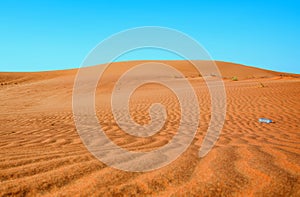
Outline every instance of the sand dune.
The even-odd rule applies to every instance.
[[[77,70],[56,71],[35,73],[0,73],[0,91],[1,95],[0,112],[0,196],[29,196],[33,195],[58,196],[121,196],[125,195],[186,196],[300,196],[300,105],[299,101],[300,85],[300,75],[280,73],[232,63],[216,62],[223,76],[212,73],[210,77],[223,77],[227,96],[227,109],[226,120],[221,135],[215,146],[204,159],[197,156],[210,119],[210,95],[202,77],[187,61],[159,61],[168,64],[180,70],[191,83],[197,95],[201,111],[197,134],[190,147],[177,159],[169,165],[151,172],[126,172],[112,168],[97,160],[84,146],[75,128],[72,111],[72,92]],[[141,125],[150,121],[148,110],[152,103],[159,102],[166,106],[168,118],[162,130],[153,136],[145,138],[134,137],[121,130],[113,118],[110,105],[111,93],[114,84],[125,71],[143,61],[114,63],[107,69],[98,86],[96,93],[96,109],[98,118],[108,137],[116,144],[129,150],[140,151],[148,151],[156,149],[168,143],[176,133],[180,118],[179,104],[174,93],[159,84],[147,84],[136,90],[130,99],[130,112],[134,120]],[[272,119],[276,123],[268,124],[257,123],[260,116]],[[176,84],[182,79],[175,76],[169,80]],[[238,81],[231,81],[232,76],[237,76]]]

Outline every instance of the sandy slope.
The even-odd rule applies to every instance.
[[[201,115],[197,135],[189,149],[174,162],[161,169],[146,173],[137,173],[120,171],[107,166],[96,159],[86,150],[78,135],[74,124],[72,112],[72,89],[77,70],[34,73],[0,73],[0,176],[0,196],[11,195],[21,196],[26,195],[66,196],[80,195],[87,196],[96,195],[100,196],[125,195],[200,196],[204,195],[219,196],[243,196],[247,195],[268,196],[300,196],[300,104],[299,100],[300,90],[300,78],[296,75],[290,75],[224,62],[217,62],[225,82],[227,97],[227,110],[226,121],[220,137],[216,145],[206,157],[198,159],[198,151],[210,119],[210,98],[204,81],[188,62],[178,61],[164,62],[182,71],[194,87],[200,102]],[[132,96],[130,103],[132,117],[137,123],[144,124],[150,120],[147,111],[152,102],[160,102],[167,107],[168,118],[163,130],[157,134],[148,138],[135,138],[121,131],[113,119],[110,107],[110,94],[114,83],[122,73],[140,62],[124,62],[114,64],[108,69],[97,89],[96,100],[97,115],[107,135],[117,144],[130,150],[141,151],[153,150],[166,144],[176,132],[180,116],[179,105],[174,94],[162,86],[155,84],[148,84],[138,89]],[[274,124],[260,124],[257,120],[261,117],[268,117],[274,120]],[[173,82],[179,84],[180,78],[174,77]],[[229,80],[236,75],[240,81]]]

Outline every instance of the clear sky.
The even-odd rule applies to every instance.
[[[300,1],[294,0],[258,0],[244,1],[238,0],[234,1],[198,0],[193,1],[159,0],[121,0],[117,1],[113,0],[92,1],[60,0],[29,1],[3,0],[0,4],[0,71],[35,71],[74,68],[79,67],[84,58],[99,42],[113,34],[126,29],[141,26],[162,26],[176,29],[191,36],[204,46],[214,59],[239,63],[273,70],[289,72],[300,73],[300,11]],[[169,57],[153,53],[138,53],[133,56],[128,56],[128,59],[165,59]]]

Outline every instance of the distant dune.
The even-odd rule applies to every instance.
[[[267,70],[262,69],[228,62],[216,61],[214,62],[218,67],[222,75],[222,77],[231,79],[234,75],[241,79],[262,78],[281,76],[287,76],[300,77],[296,74],[278,72]],[[6,72],[0,72],[0,83],[4,83],[10,84],[31,81],[48,79],[56,77],[69,76],[73,76],[77,74],[77,69],[73,69],[69,70],[50,71],[38,72],[28,72],[24,73],[20,72],[12,72],[14,73]],[[150,60],[146,61],[137,61],[121,62],[111,63],[109,67],[113,67],[114,73],[119,73],[123,71],[133,67],[138,64],[150,62],[158,62],[166,64],[173,66],[181,71],[184,71],[186,77],[199,77],[198,72],[192,67],[190,62],[186,61],[181,61],[177,60],[169,61],[158,60],[153,61]],[[198,61],[201,62],[207,62],[205,61]]]
[[[209,93],[202,77],[188,61],[158,61],[172,66],[181,71],[193,86],[198,98],[201,111],[199,119],[200,123],[194,140],[188,150],[170,165],[151,172],[127,172],[114,169],[97,160],[83,145],[75,127],[72,110],[72,91],[77,69],[57,71],[22,73],[0,73],[0,196],[72,196],[76,195],[89,196],[237,196],[300,196],[300,104],[299,100],[300,86],[300,75],[277,72],[226,62],[216,62],[221,73],[210,73],[210,77],[223,78],[226,91],[227,109],[226,120],[221,135],[215,146],[205,158],[198,158],[198,151],[208,127],[211,109]],[[157,149],[170,141],[176,132],[180,121],[180,107],[175,95],[169,90],[159,84],[148,84],[137,89],[130,101],[130,113],[136,122],[142,124],[149,122],[148,110],[152,103],[159,102],[166,106],[168,118],[163,128],[159,133],[147,138],[132,137],[120,129],[113,118],[110,105],[111,93],[114,84],[124,72],[138,64],[150,61],[114,62],[105,72],[96,91],[96,106],[97,116],[107,135],[114,143],[129,150],[146,151]],[[257,122],[260,117],[271,118],[275,123],[265,124]],[[180,86],[180,79],[175,76],[170,80]],[[148,74],[144,71],[140,77]],[[237,80],[233,81],[234,76]]]

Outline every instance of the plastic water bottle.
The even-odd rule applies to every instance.
[[[264,118],[259,118],[259,122],[262,123],[267,123],[268,124],[274,122],[270,119]]]

